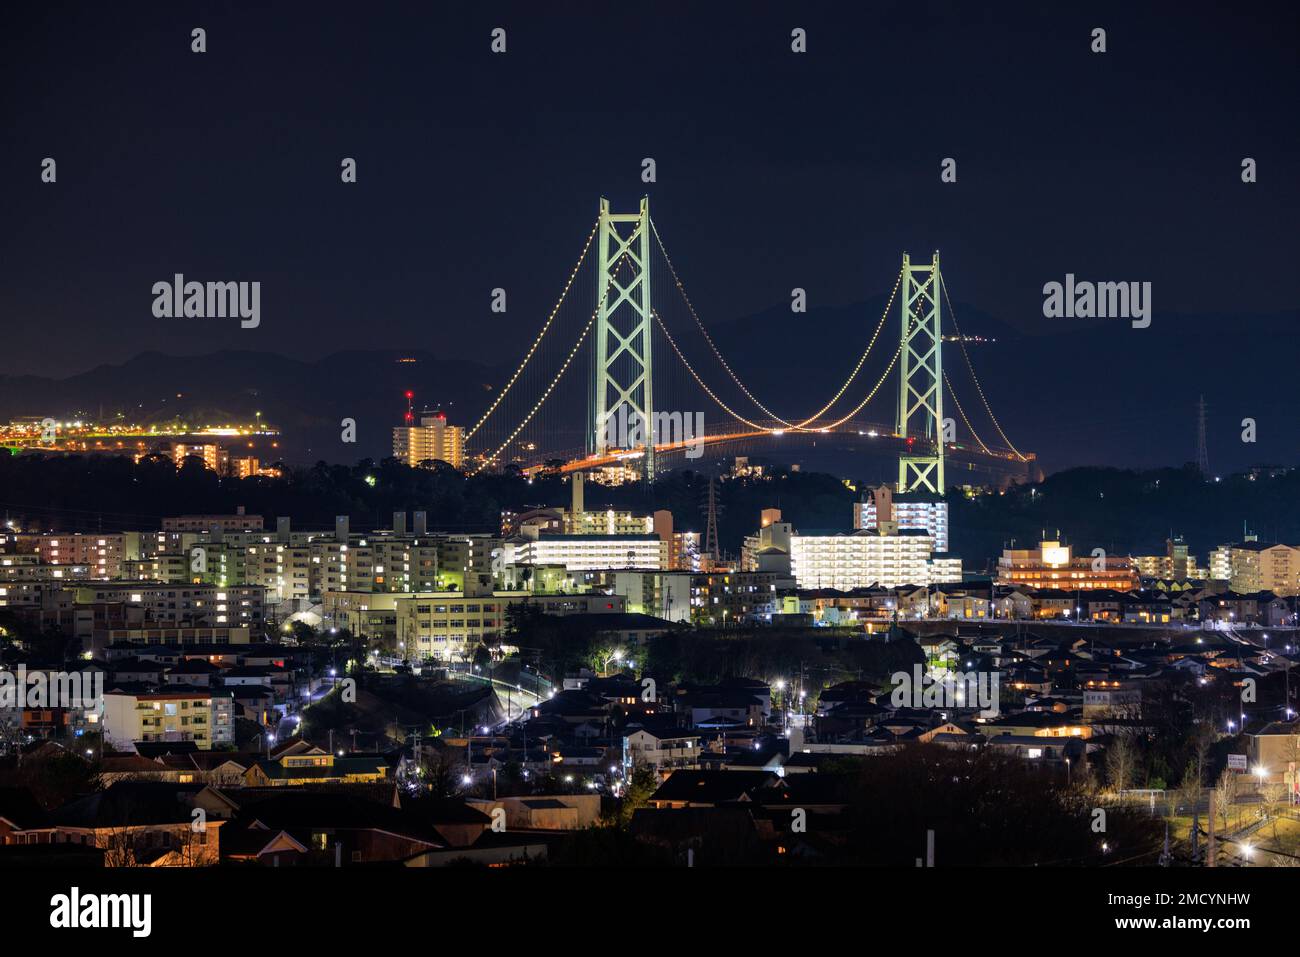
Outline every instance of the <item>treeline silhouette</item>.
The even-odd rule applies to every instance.
[[[330,527],[336,515],[349,514],[354,531],[390,526],[393,511],[425,509],[431,531],[499,531],[501,511],[566,505],[571,495],[567,479],[550,473],[529,480],[517,470],[471,476],[440,463],[414,469],[393,458],[285,469],[283,476],[239,479],[217,475],[193,457],[177,467],[167,458],[27,453],[0,456],[0,511],[23,527],[56,530],[156,530],[162,517],[183,514],[230,514],[240,506],[272,527],[277,516],[291,516],[296,527]],[[1300,542],[1300,471],[1206,480],[1191,466],[1147,471],[1083,468],[1052,474],[1043,482],[970,497],[960,488],[949,489],[951,551],[963,557],[967,571],[985,571],[1006,544],[1028,547],[1058,532],[1084,556],[1097,546],[1114,555],[1160,553],[1169,534],[1182,535],[1203,564],[1214,546],[1242,538],[1244,527],[1266,541]],[[775,507],[802,532],[850,529],[853,503],[867,488],[859,482],[856,489],[835,476],[775,467],[762,477],[718,481],[720,543],[725,551],[737,554],[743,537],[757,529],[761,509]],[[708,477],[703,471],[683,470],[662,475],[650,488],[638,482],[612,488],[586,483],[586,509],[671,510],[677,529],[702,531]]]

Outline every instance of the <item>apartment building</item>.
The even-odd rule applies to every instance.
[[[92,566],[85,564],[46,564],[41,562],[39,555],[34,554],[0,555],[0,583],[35,582],[53,583],[86,580],[95,577]]]
[[[235,515],[185,515],[162,518],[162,532],[202,532],[219,531],[223,532],[260,531],[264,528],[264,521],[261,515],[246,515],[241,508]]]
[[[464,453],[464,430],[459,426],[449,425],[444,413],[437,412],[422,415],[418,425],[408,423],[393,429],[393,456],[410,466],[416,467],[425,461],[433,460],[446,462],[455,468],[462,468]]]
[[[230,744],[233,740],[233,693],[221,689],[172,687],[163,690],[143,689],[110,689],[105,693],[103,725],[106,739],[115,748],[133,751],[136,742],[177,742],[192,741],[201,751]]]
[[[408,656],[452,660],[469,653],[486,638],[500,634],[505,628],[509,605],[526,603],[544,613],[554,615],[595,615],[621,613],[627,608],[623,596],[596,594],[553,595],[535,595],[525,592],[494,591],[475,596],[456,592],[444,592],[394,597],[397,640]]]
[[[820,535],[795,534],[790,537],[791,570],[800,588],[851,590],[875,585],[889,589],[906,584],[925,585],[952,578],[956,564],[956,578],[960,580],[960,562],[945,556],[943,562],[933,565],[934,537],[920,530],[900,530],[893,534],[860,530],[855,532]]]
[[[78,584],[75,595],[77,604],[108,603],[123,603],[142,607],[155,622],[221,625],[245,625],[258,632],[265,621],[265,587],[258,585],[237,585],[224,587],[215,585],[184,583],[116,582]]]
[[[1001,584],[1040,589],[1055,589],[1067,591],[1111,589],[1126,591],[1139,587],[1138,571],[1130,559],[1103,555],[1075,557],[1071,546],[1056,540],[1044,540],[1034,549],[1005,549],[998,563],[997,580]]]
[[[854,529],[877,530],[881,523],[893,523],[899,530],[922,531],[933,537],[935,551],[946,552],[949,546],[948,531],[949,519],[947,502],[940,498],[930,498],[917,493],[895,493],[887,486],[874,488],[862,501],[853,504]]]
[[[1231,545],[1229,549],[1229,586],[1232,591],[1242,595],[1269,590],[1280,597],[1290,597],[1300,594],[1300,546],[1251,541]]]
[[[670,567],[669,544],[653,534],[634,535],[544,535],[535,539],[517,538],[503,542],[502,549],[504,563],[518,565],[562,565],[572,572],[617,568],[663,570]]]
[[[147,533],[131,532],[107,533],[92,533],[74,532],[17,536],[20,544],[33,545],[43,564],[56,565],[85,565],[91,569],[91,578],[108,580],[120,577],[123,561],[140,557],[142,540]]]
[[[489,594],[481,597],[469,597],[462,593],[435,592],[427,594],[396,598],[397,641],[411,657],[451,660],[471,653],[485,638],[499,634],[504,628],[505,607],[510,599]]]
[[[716,626],[752,621],[769,621],[778,610],[777,586],[786,580],[781,574],[772,572],[740,572],[699,573],[690,576],[690,617],[697,624]]]
[[[629,612],[652,615],[676,622],[690,621],[693,576],[687,571],[666,571],[650,569],[607,570],[588,572],[583,577],[585,583],[597,589],[619,595],[626,599],[626,607]]]

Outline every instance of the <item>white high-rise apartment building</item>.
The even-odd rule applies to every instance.
[[[855,529],[876,530],[881,520],[880,513],[884,512],[884,522],[892,521],[900,531],[923,530],[934,538],[934,551],[947,553],[949,546],[948,528],[949,522],[948,503],[941,499],[928,498],[913,493],[895,494],[885,486],[874,490],[867,500],[854,503],[854,525]]]
[[[826,535],[808,535],[796,534],[791,536],[791,569],[800,589],[826,588],[848,590],[873,586],[891,588],[907,585],[923,586],[961,579],[960,560],[955,558],[933,558],[935,539],[922,531],[900,531],[895,534],[882,534],[872,531],[860,530],[855,532]]]
[[[605,570],[615,568],[661,570],[669,568],[669,544],[654,535],[545,535],[535,539],[521,538],[508,541],[503,546],[503,565],[561,565],[572,571]]]

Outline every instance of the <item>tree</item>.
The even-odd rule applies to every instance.
[[[458,765],[447,751],[439,748],[429,748],[424,751],[421,776],[426,786],[429,796],[438,799],[451,798],[459,792],[459,784]]]
[[[1184,802],[1193,808],[1199,807],[1203,794],[1203,787],[1200,766],[1195,757],[1189,759],[1183,775],[1182,787]]]
[[[1284,785],[1271,783],[1263,785],[1260,791],[1261,811],[1265,819],[1269,823],[1272,839],[1276,842],[1279,836],[1278,831],[1278,823],[1288,802],[1288,796]]]
[[[646,806],[648,799],[657,789],[659,784],[657,772],[650,765],[642,764],[634,768],[626,790],[616,810],[613,823],[618,827],[623,828],[630,826],[633,814],[638,809]]]
[[[1218,778],[1217,787],[1218,792],[1216,809],[1221,823],[1221,829],[1227,832],[1230,810],[1237,800],[1239,792],[1239,775],[1230,768],[1225,767]]]
[[[1114,735],[1112,743],[1106,753],[1106,762],[1107,774],[1111,790],[1117,793],[1132,788],[1136,772],[1137,756],[1129,735]]]

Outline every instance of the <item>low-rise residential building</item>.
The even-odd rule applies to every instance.
[[[105,738],[113,747],[133,752],[137,742],[193,742],[198,749],[207,750],[233,742],[233,695],[223,689],[171,685],[160,688],[138,688],[111,687],[105,692],[103,724]]]
[[[1125,591],[1138,587],[1140,575],[1130,559],[1107,556],[1103,553],[1082,557],[1074,557],[1073,547],[1058,540],[1043,540],[1037,548],[1009,548],[1004,550],[998,562],[998,580],[1000,584],[1029,588],[1069,590],[1113,589]]]

